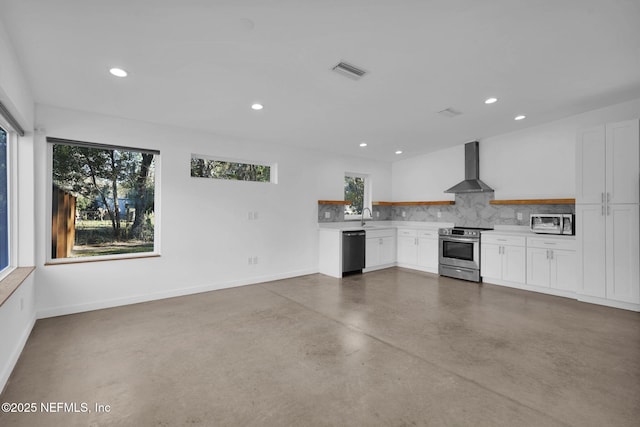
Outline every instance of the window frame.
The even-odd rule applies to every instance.
[[[221,156],[199,154],[197,153],[191,153],[189,161],[190,169],[189,176],[193,179],[209,179],[215,182],[236,182],[262,184],[278,184],[278,164],[275,162],[271,162],[262,160],[233,158]],[[270,168],[270,181],[258,181],[246,180],[230,179],[210,177],[199,177],[191,175],[191,163],[193,159],[201,159],[211,161],[246,164],[260,166],[266,166]]]
[[[161,153],[159,150],[117,145],[96,143],[50,137],[46,137],[47,145],[47,166],[46,170],[47,176],[46,199],[49,213],[47,216],[46,237],[47,245],[45,265],[75,264],[81,263],[146,258],[157,257],[161,256],[161,235],[160,231],[161,225],[160,193],[161,171]],[[149,252],[127,253],[108,255],[102,255],[78,257],[57,258],[53,258],[51,244],[53,235],[53,231],[51,225],[52,214],[50,211],[53,201],[53,149],[55,144],[63,144],[90,147],[93,148],[154,153],[154,250]]]
[[[363,209],[363,213],[368,207],[369,211],[368,214],[364,216],[364,219],[372,219],[372,180],[371,175],[362,173],[349,172],[345,172],[343,179],[343,187],[344,185],[344,178],[349,177],[360,178],[364,180]],[[346,205],[345,208],[344,217],[345,221],[359,220],[363,218],[362,214],[346,214]],[[343,190],[343,198],[344,196],[344,188]]]
[[[7,229],[8,241],[8,264],[4,269],[0,270],[0,281],[5,278],[19,265],[18,254],[18,219],[17,204],[18,186],[17,173],[18,169],[17,164],[18,161],[17,154],[18,133],[2,115],[0,115],[0,128],[6,132],[7,138],[7,201],[8,225]]]

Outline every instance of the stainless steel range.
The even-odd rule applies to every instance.
[[[443,228],[439,229],[439,275],[457,278],[476,282],[480,282],[481,278],[480,271],[480,232],[488,228],[452,227],[454,228]]]

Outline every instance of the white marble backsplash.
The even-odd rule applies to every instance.
[[[445,223],[452,223],[458,226],[493,228],[501,225],[528,226],[530,214],[537,213],[575,213],[575,205],[541,205],[537,204],[525,205],[492,205],[488,202],[494,199],[494,192],[476,193],[455,194],[455,205],[391,206],[373,206],[373,221],[399,221]],[[322,205],[318,204],[318,222],[337,222],[344,221],[344,205]],[[517,219],[517,213],[522,213],[522,220]],[[325,212],[330,212],[330,218],[325,218]]]

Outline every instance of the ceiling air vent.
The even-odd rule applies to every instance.
[[[462,114],[461,112],[456,110],[452,108],[448,108],[437,112],[439,113],[438,114],[448,118],[452,118]]]
[[[357,80],[361,79],[368,72],[348,63],[344,62],[340,62],[332,68],[332,70],[343,75],[352,79]]]

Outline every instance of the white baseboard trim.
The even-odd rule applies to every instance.
[[[583,302],[606,306],[616,308],[628,310],[638,312],[640,312],[640,304],[636,304],[632,303],[622,302],[606,299],[584,295],[577,294],[577,300]]]
[[[2,368],[2,372],[0,374],[0,394],[4,391],[10,376],[24,348],[36,321],[35,315],[31,320],[27,326],[23,331],[18,342],[15,347],[9,359],[6,363]]]
[[[153,293],[93,302],[82,304],[41,309],[37,311],[37,319],[41,319],[90,311],[127,305],[194,294],[212,291],[285,279],[318,273],[318,269],[308,269],[277,274],[223,282],[185,288],[167,290]]]

